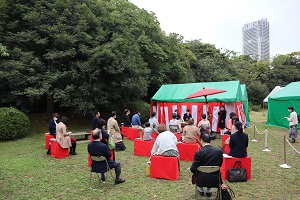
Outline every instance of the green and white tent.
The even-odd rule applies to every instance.
[[[299,113],[300,115],[300,82],[292,82],[282,89],[269,97],[268,100],[268,116],[267,125],[280,127],[283,128],[289,128],[289,122],[283,117],[288,117],[290,113],[288,111],[288,106],[293,106],[298,115]]]

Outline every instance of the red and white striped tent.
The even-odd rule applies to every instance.
[[[229,115],[231,112],[235,112],[244,125],[246,123],[246,119],[242,99],[242,93],[240,83],[239,81],[228,81],[224,82],[208,82],[198,83],[176,84],[162,85],[161,87],[151,99],[150,111],[153,112],[154,110],[157,114],[157,118],[160,123],[165,123],[168,127],[170,119],[172,119],[172,113],[177,109],[182,118],[187,109],[190,109],[191,114],[195,121],[195,126],[201,119],[201,113],[207,113],[206,109],[206,105],[205,98],[203,97],[194,98],[190,99],[185,99],[190,95],[200,90],[204,87],[208,89],[216,89],[225,90],[226,92],[221,93],[207,96],[208,110],[210,116],[210,120],[212,127],[212,131],[218,132],[218,123],[219,119],[218,112],[221,106],[224,105],[227,112],[226,124],[229,119]]]

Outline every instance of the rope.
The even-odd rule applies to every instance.
[[[268,130],[266,129],[261,133],[259,132],[256,126],[255,125],[255,129],[258,134],[263,134]]]
[[[286,139],[286,140],[291,147],[299,154],[300,154],[300,152],[292,146],[288,139]]]

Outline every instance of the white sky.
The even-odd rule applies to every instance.
[[[272,57],[278,54],[285,54],[300,50],[300,0],[128,0],[132,3],[141,8],[155,13],[163,31],[167,34],[174,32],[183,36],[185,40],[189,40],[200,39],[204,42],[215,44],[217,48],[221,48],[231,50],[242,53],[242,28],[244,24],[252,22],[262,18],[267,18],[270,25],[270,56]]]

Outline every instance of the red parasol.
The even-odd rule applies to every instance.
[[[195,98],[204,96],[205,98],[206,103],[207,117],[209,118],[208,114],[207,105],[208,104],[207,100],[207,96],[210,95],[226,92],[226,90],[214,89],[206,89],[204,86],[203,89],[196,92],[192,94],[185,98],[186,99]]]

